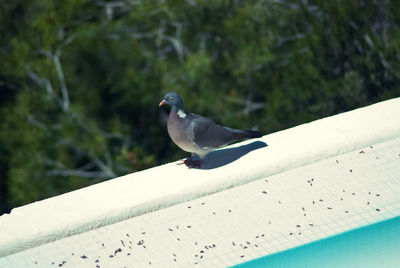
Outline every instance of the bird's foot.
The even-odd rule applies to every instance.
[[[185,164],[188,168],[201,168],[202,160],[200,159],[193,159],[196,157],[190,157],[177,163],[177,165]]]

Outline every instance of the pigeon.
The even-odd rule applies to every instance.
[[[164,96],[163,100],[159,103],[159,107],[170,104],[171,108],[167,124],[168,133],[174,143],[183,150],[192,154],[192,156],[181,162],[190,168],[200,168],[203,158],[209,153],[217,149],[232,143],[248,139],[261,137],[262,133],[258,131],[248,130],[240,130],[222,126],[207,118],[197,114],[185,112],[182,99],[176,92],[169,92]],[[198,160],[194,159],[198,156]]]

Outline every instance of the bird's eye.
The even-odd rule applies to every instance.
[[[168,100],[171,101],[174,99],[171,95],[169,98],[168,96]]]

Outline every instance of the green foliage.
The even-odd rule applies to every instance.
[[[165,111],[156,105],[167,91],[177,91],[182,95],[187,109],[213,118],[220,123],[239,128],[259,128],[264,134],[383,100],[400,96],[400,25],[398,12],[400,5],[398,1],[289,1],[95,1],[79,0],[59,1],[41,0],[25,1],[21,0],[9,1],[1,0],[0,5],[0,87],[2,95],[0,100],[0,213],[10,208],[82,187],[121,175],[147,168],[186,156],[168,138],[163,122]]]

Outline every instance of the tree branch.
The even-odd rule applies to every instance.
[[[53,56],[52,54],[52,59],[55,66],[58,78],[60,83],[62,95],[63,97],[63,109],[66,111],[70,110],[69,109],[69,95],[65,80],[64,75],[60,61],[60,56],[59,58],[60,50],[58,50]]]

